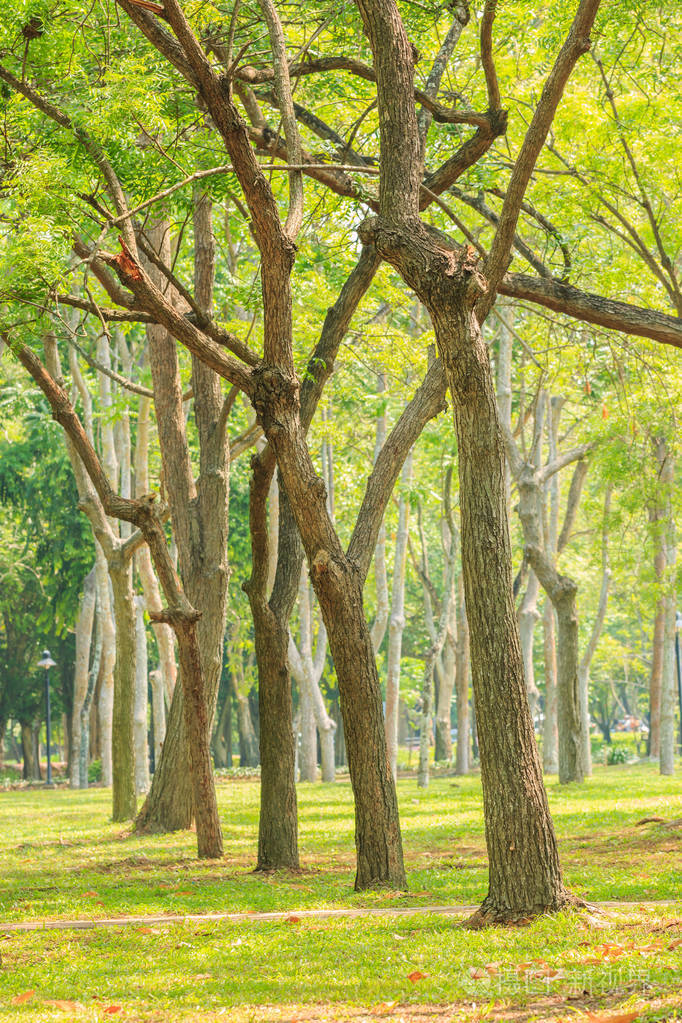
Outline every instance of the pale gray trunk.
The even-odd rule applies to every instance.
[[[520,638],[527,694],[532,719],[535,726],[538,714],[539,693],[535,682],[534,661],[534,637],[535,627],[540,616],[537,605],[539,590],[539,581],[534,571],[530,569],[525,593],[518,613]]]
[[[549,597],[545,597],[543,615],[543,641],[545,676],[545,716],[543,732],[543,768],[546,773],[558,774],[558,732],[557,709],[557,674],[555,628],[555,612]]]
[[[149,492],[148,457],[151,398],[142,395],[139,400],[134,465],[135,463],[135,496],[140,497]],[[165,623],[153,622],[152,627],[156,642],[161,675],[167,705],[170,706],[177,679],[177,665],[175,656],[174,635],[171,626]],[[154,572],[148,547],[146,545],[137,552],[136,565],[148,613],[159,613],[162,609],[162,601],[158,581]],[[163,734],[165,737],[165,710],[164,712]]]
[[[413,454],[411,450],[403,466],[401,478],[402,487],[399,501],[399,515],[394,558],[387,666],[385,713],[385,729],[389,767],[395,781],[397,774],[399,701],[400,697],[400,669],[403,631],[405,626],[404,597],[405,591],[405,573],[408,539],[409,506],[408,493],[412,477]]]
[[[94,653],[89,673],[87,689],[80,713],[81,739],[79,754],[79,788],[88,789],[89,736],[90,730],[90,716],[92,701],[100,671],[103,646],[103,637],[101,625],[96,617],[96,624]]]
[[[441,651],[446,638],[453,592],[454,570],[454,552],[455,546],[453,537],[450,547],[442,605],[437,632],[426,654],[422,687],[422,706],[420,726],[420,748],[417,787],[427,787],[429,782],[429,747],[432,729],[431,712],[433,693],[433,678],[435,662]],[[427,604],[427,617],[431,610]],[[428,591],[425,587],[425,599]]]
[[[114,695],[114,671],[116,656],[116,632],[106,558],[100,546],[96,544],[97,613],[102,636],[102,671],[97,709],[99,728],[103,786],[110,787],[113,781],[112,754],[112,738]]]
[[[598,606],[589,639],[579,665],[578,676],[583,745],[583,762],[586,776],[592,776],[592,763],[590,729],[589,690],[589,677],[590,667],[603,627],[607,607],[611,575],[609,565],[608,540],[611,487],[608,486],[605,494],[602,535],[602,579]]]
[[[133,737],[135,773],[135,788],[137,796],[148,792],[150,782],[149,767],[149,754],[147,736],[148,674],[147,638],[144,617],[145,603],[144,598],[137,596],[135,600],[136,646],[136,664]]]
[[[675,525],[672,502],[674,482],[674,458],[667,442],[661,438],[657,444],[657,456],[665,513],[663,528],[664,578],[663,606],[664,610],[664,642],[661,690],[660,733],[660,750],[659,767],[661,775],[672,775],[674,771],[675,737],[675,693],[676,687],[675,664],[676,590],[676,548]]]
[[[150,680],[152,688],[152,709],[154,740],[154,764],[158,765],[166,735],[166,710],[165,697],[166,693],[163,673],[159,670],[155,670],[150,673]]]
[[[314,654],[313,649],[313,621],[311,595],[305,566],[302,566],[299,591],[300,650],[290,635],[289,639],[288,654],[291,671],[297,682],[301,696],[300,711],[301,746],[299,764],[300,780],[317,781],[317,737],[319,733],[322,765],[322,781],[331,782],[335,779],[335,738],[336,724],[327,712],[320,686],[320,681],[324,668],[327,646],[327,636],[323,621],[319,622]],[[305,715],[311,712],[314,726],[308,745],[304,742],[306,724]]]
[[[96,598],[95,571],[93,567],[84,580],[83,589],[75,631],[76,639],[73,702],[71,733],[71,771],[70,784],[72,788],[80,788],[80,755],[82,738],[81,711],[87,694],[90,658]]]
[[[456,773],[460,775],[467,774],[470,768],[471,727],[469,697],[469,633],[465,602],[463,577],[461,573],[458,580],[457,597],[457,635],[455,657],[455,681],[457,717]]]
[[[385,519],[382,519],[375,548],[374,565],[376,600],[376,610],[375,617],[371,630],[371,637],[375,654],[382,645],[388,623],[389,607],[389,602],[386,557],[386,530]],[[374,465],[386,439],[386,416],[385,405],[383,405],[377,417],[376,428],[376,436],[373,461]],[[377,384],[377,390],[380,395],[386,391],[386,375],[384,371],[378,373]]]

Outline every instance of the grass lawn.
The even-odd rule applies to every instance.
[[[611,1018],[627,1020],[682,1019],[682,829],[639,823],[645,817],[682,818],[682,788],[675,778],[662,779],[652,766],[598,768],[582,787],[547,783],[567,881],[572,890],[596,901],[680,901],[658,907],[631,906],[596,918],[582,912],[537,921],[529,928],[468,933],[453,918],[433,916],[168,925],[107,930],[0,933],[0,1019],[265,1020],[340,1018],[537,1019]],[[301,873],[263,876],[252,873],[257,833],[258,781],[220,781],[218,790],[227,854],[223,862],[196,862],[194,834],[132,838],[127,828],[109,822],[109,791],[0,791],[0,921],[149,914],[284,910],[311,908],[478,903],[486,892],[486,860],[479,779],[436,778],[425,792],[409,777],[398,783],[409,893],[353,893],[353,805],[348,783],[299,786]]]

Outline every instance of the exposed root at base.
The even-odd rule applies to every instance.
[[[480,908],[460,925],[466,929],[479,930],[492,926],[521,927],[527,926],[540,916],[552,914],[572,909],[587,910],[598,913],[596,909],[575,895],[565,892],[555,904],[547,906],[537,906],[516,910],[505,907],[500,907],[493,904],[489,897],[485,899]]]

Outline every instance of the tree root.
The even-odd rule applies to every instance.
[[[527,926],[540,916],[547,915],[572,909],[587,910],[597,913],[597,909],[578,897],[568,892],[563,892],[552,905],[539,905],[517,909],[497,906],[489,895],[477,911],[462,923],[463,928],[473,930],[479,930],[492,926],[520,927]]]

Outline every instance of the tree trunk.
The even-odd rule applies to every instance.
[[[135,668],[136,666],[134,705],[134,745],[135,789],[137,796],[148,792],[150,782],[149,769],[149,755],[147,735],[148,675],[147,641],[144,617],[145,602],[143,597],[136,597],[134,603],[135,609],[136,655]]]
[[[71,738],[70,771],[70,784],[72,788],[80,788],[80,751],[82,738],[81,719],[81,710],[88,690],[89,667],[96,598],[95,571],[93,567],[84,580],[82,597],[76,624],[76,640]]]
[[[102,639],[103,645],[101,678],[99,684],[97,714],[102,771],[102,786],[111,787],[113,780],[112,755],[112,722],[114,703],[114,671],[116,656],[116,629],[111,599],[111,591],[106,559],[100,545],[96,542],[97,613],[102,629]]]
[[[81,739],[78,768],[79,772],[79,788],[87,790],[89,781],[88,774],[91,708],[95,691],[101,668],[103,651],[103,631],[101,623],[97,617],[94,651],[92,662],[89,672],[87,689],[80,713]]]
[[[39,780],[40,776],[36,762],[34,744],[33,728],[31,722],[20,722],[21,736],[21,742],[23,762],[22,775],[23,779],[29,781]]]
[[[464,594],[464,582],[461,572],[458,579],[457,600],[457,635],[455,657],[455,682],[457,718],[456,773],[460,775],[468,774],[470,767],[471,730],[469,708],[469,633]]]
[[[154,758],[155,772],[160,762],[166,735],[166,681],[161,670],[155,670],[150,673],[152,692],[152,712],[154,739]]]
[[[522,661],[512,593],[511,556],[504,486],[504,456],[488,356],[471,304],[446,284],[431,296],[430,309],[454,407],[459,456],[460,502],[462,521],[462,565],[470,635],[473,683],[480,750],[489,862],[489,892],[481,908],[482,918],[506,918],[560,908],[568,901],[561,874],[555,835],[543,784],[541,766],[526,696]]]
[[[546,773],[558,774],[558,708],[557,675],[555,632],[555,612],[549,597],[545,597],[543,615],[543,643],[545,674],[545,716],[543,732],[543,768]]]
[[[178,546],[180,573],[188,600],[201,614],[196,627],[200,656],[196,658],[190,644],[183,655],[186,668],[201,671],[199,679],[182,679],[182,685],[175,687],[168,720],[166,738],[150,791],[135,824],[139,831],[170,831],[189,827],[195,812],[192,780],[188,770],[187,729],[188,716],[197,712],[202,698],[205,703],[206,730],[196,721],[192,721],[192,734],[200,738],[204,748],[188,752],[202,772],[195,791],[206,794],[210,786],[210,728],[216,704],[221,667],[228,576],[227,551],[228,479],[229,461],[220,382],[215,373],[198,360],[192,359],[192,385],[200,454],[200,476],[195,486],[186,438],[177,354],[174,340],[161,326],[148,327],[150,364],[152,371],[160,448],[174,531]],[[194,208],[195,262],[195,298],[203,310],[210,311],[212,293],[214,244],[212,235],[210,202],[199,195]],[[216,815],[214,820],[205,819],[206,838],[197,837],[204,855],[219,856],[223,851],[214,793],[206,796]],[[154,228],[154,246],[168,264],[170,248],[168,225],[162,223]],[[185,708],[185,690],[193,695],[194,707]],[[157,271],[159,286],[166,286]]]
[[[261,780],[257,870],[298,869],[296,770],[297,751],[292,720],[292,693],[287,654],[289,639],[288,622],[295,599],[302,558],[300,541],[285,494],[278,491],[277,518],[277,562],[272,594],[269,589],[275,528],[274,507],[270,507],[270,528],[268,528],[267,499],[274,471],[273,454],[263,452],[253,459],[250,485],[249,522],[252,556],[251,578],[242,585],[248,596],[253,618],[258,681]]]
[[[116,657],[114,669],[114,699],[112,729],[113,802],[112,817],[115,822],[135,818],[136,808],[133,730],[136,664],[135,633],[135,616],[132,587],[132,563],[117,554],[109,562],[109,572],[112,584],[116,625]]]
[[[672,775],[674,771],[675,749],[675,706],[676,684],[675,661],[676,601],[676,552],[675,523],[673,514],[674,458],[666,439],[659,437],[655,443],[655,447],[664,512],[662,525],[664,630],[660,702],[660,737],[659,766],[661,775]]]
[[[525,593],[519,611],[519,623],[520,639],[526,684],[526,688],[532,720],[534,724],[537,718],[538,710],[539,693],[535,682],[534,659],[534,634],[536,624],[540,616],[537,607],[539,584],[536,574],[531,570],[529,574]]]
[[[409,525],[409,503],[408,492],[411,484],[413,456],[411,451],[404,464],[401,476],[401,489],[393,571],[387,664],[385,712],[385,726],[387,753],[393,778],[397,779],[398,733],[398,722],[400,695],[400,677],[402,638],[405,626],[404,600],[405,596],[405,575]]]

